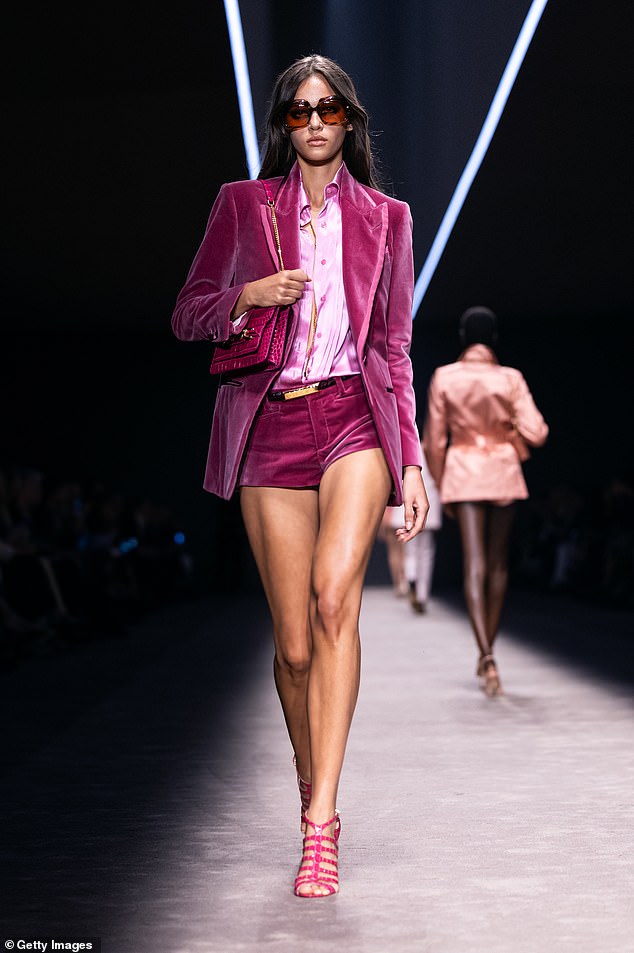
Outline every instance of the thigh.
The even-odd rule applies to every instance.
[[[392,486],[391,476],[382,450],[374,448],[351,453],[339,459],[326,470],[319,487],[319,533],[316,544],[313,571],[314,587],[319,594],[327,584],[331,592],[336,592],[341,600],[349,598],[357,613],[366,569]]]
[[[467,569],[477,566],[484,566],[486,557],[486,504],[471,502],[454,503],[454,510],[460,531],[465,567]]]
[[[316,490],[269,487],[241,487],[240,501],[243,518],[249,541],[270,608],[277,639],[307,639],[311,568],[318,528],[318,499]]]

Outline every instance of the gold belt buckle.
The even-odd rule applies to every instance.
[[[283,393],[283,400],[290,400],[318,392],[321,388],[314,384],[287,391]]]

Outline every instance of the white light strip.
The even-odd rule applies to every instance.
[[[483,126],[472,152],[458,183],[417,281],[414,290],[412,317],[415,317],[432,278],[471,186],[484,158],[496,129],[516,78],[547,2],[547,0],[533,0],[497,89]]]
[[[224,4],[229,33],[240,112],[243,136],[250,179],[256,179],[259,172],[260,166],[259,146],[254,115],[248,67],[238,0],[224,0]]]

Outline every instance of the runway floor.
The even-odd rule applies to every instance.
[[[496,653],[507,695],[491,701],[477,687],[474,644],[459,597],[433,599],[426,616],[417,616],[385,586],[367,587],[362,608],[363,667],[361,693],[350,738],[338,805],[343,820],[340,848],[341,894],[313,902],[293,897],[291,888],[300,854],[299,806],[290,749],[272,679],[270,625],[260,596],[198,600],[169,607],[143,621],[129,640],[94,642],[68,655],[30,660],[0,677],[2,721],[3,882],[1,938],[62,936],[101,937],[103,953],[534,953],[627,953],[634,950],[632,615],[578,605],[569,600],[524,593],[512,595]]]

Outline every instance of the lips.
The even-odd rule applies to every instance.
[[[315,137],[308,140],[308,144],[311,145],[319,145],[324,144],[328,141],[326,139],[319,137]]]

